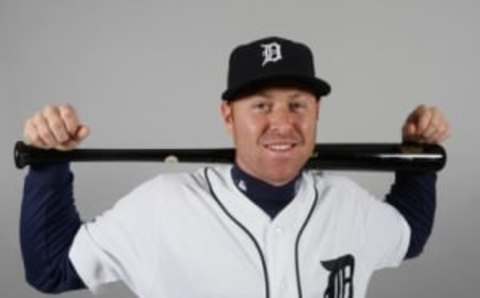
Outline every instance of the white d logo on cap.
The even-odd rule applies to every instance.
[[[272,42],[274,43],[264,44],[260,45],[263,47],[263,51],[262,55],[264,58],[262,65],[263,66],[269,62],[274,62],[278,61],[283,58],[282,57],[280,44],[276,42]]]

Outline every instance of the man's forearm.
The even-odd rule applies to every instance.
[[[20,222],[20,238],[22,254],[24,262],[26,278],[30,285],[43,292],[50,293],[57,293],[86,287],[78,276],[68,258],[68,253],[76,233],[82,224],[74,203],[73,194],[73,176],[67,163],[47,165],[31,167],[25,179]]]
[[[412,258],[420,255],[432,231],[434,217],[436,206],[436,191],[435,186],[437,177],[436,174],[397,173],[395,175],[395,181],[391,188],[390,192],[386,197],[386,202],[396,208],[404,217],[408,223],[411,229],[411,239],[406,258]]]

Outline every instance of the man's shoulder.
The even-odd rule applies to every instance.
[[[375,196],[357,182],[348,176],[329,172],[314,172],[312,174],[318,191],[327,197],[333,200],[337,203],[341,202],[354,205],[361,204],[371,201]]]
[[[317,204],[327,206],[333,210],[333,209],[347,217],[359,216],[358,215],[366,216],[371,208],[381,204],[380,200],[353,179],[346,175],[342,175],[334,173],[325,173],[319,174],[315,174],[315,182],[320,199]]]
[[[195,185],[199,186],[205,184],[205,180],[204,175],[205,168],[203,167],[191,171],[169,172],[165,172],[159,173],[151,177],[140,184],[137,188],[142,189],[149,189],[153,190],[160,189],[164,190],[167,189],[177,189],[182,187],[195,186]]]
[[[228,179],[230,167],[225,165],[218,165],[216,166],[203,166],[190,171],[168,172],[159,173],[151,178],[146,180],[137,187],[134,191],[144,191],[157,193],[159,192],[163,193],[171,191],[177,193],[182,190],[200,190],[209,191],[209,187],[210,181],[213,177],[223,179]]]

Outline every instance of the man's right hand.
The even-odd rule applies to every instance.
[[[76,112],[74,108],[68,105],[48,105],[41,110],[37,112],[25,122],[24,129],[24,139],[26,143],[37,148],[48,149],[53,149],[65,151],[75,149],[90,133],[90,129],[85,125],[80,123]]]

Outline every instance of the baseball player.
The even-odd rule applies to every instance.
[[[32,165],[25,179],[21,218],[21,244],[27,282],[41,292],[54,293],[87,288],[95,293],[105,284],[122,280],[137,297],[237,297],[268,298],[293,297],[358,298],[365,297],[369,280],[374,270],[398,266],[403,260],[420,255],[431,232],[435,207],[435,174],[396,173],[395,181],[385,200],[377,200],[370,193],[348,178],[309,171],[303,168],[314,149],[317,123],[323,99],[330,91],[330,85],[315,75],[312,52],[305,44],[278,37],[268,37],[235,47],[230,56],[227,89],[222,95],[221,114],[226,127],[233,139],[236,150],[235,164],[226,166],[208,166],[190,173],[160,174],[141,184],[123,197],[111,208],[90,221],[81,222],[73,200],[73,174],[68,163]],[[24,138],[31,145],[46,149],[70,150],[77,147],[89,134],[90,129],[80,121],[74,108],[67,105],[47,106],[25,122]],[[442,143],[450,134],[450,126],[439,108],[421,105],[408,116],[402,128],[403,141]]]

